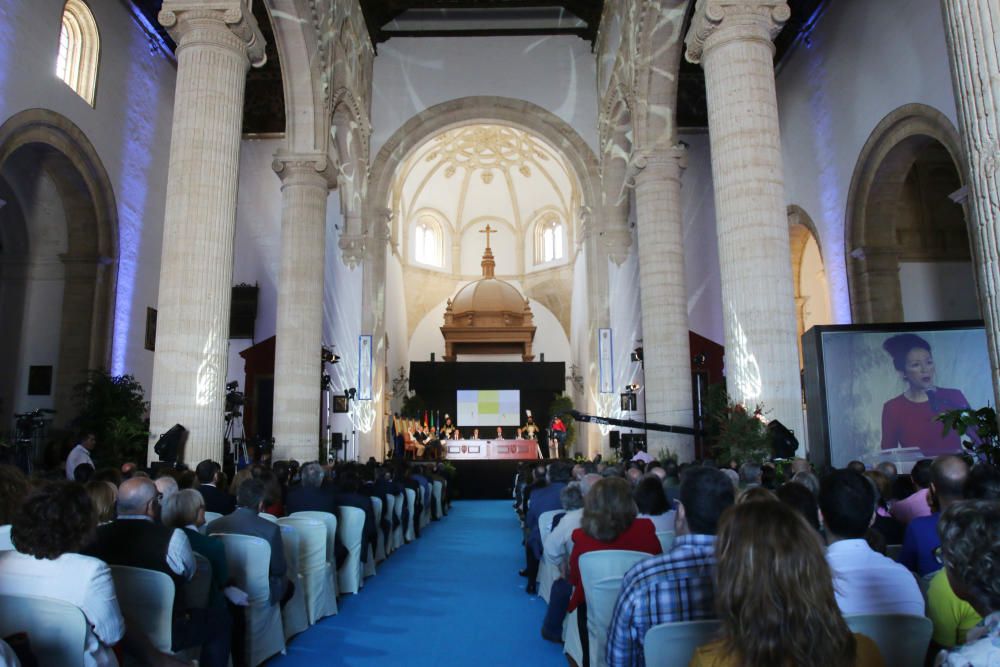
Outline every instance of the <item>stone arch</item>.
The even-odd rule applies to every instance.
[[[845,235],[849,287],[853,322],[860,323],[902,321],[903,317],[899,272],[900,250],[896,237],[896,219],[906,180],[914,165],[926,149],[937,144],[947,152],[958,176],[959,184],[967,182],[964,170],[965,161],[958,132],[945,115],[932,107],[916,103],[905,105],[891,112],[876,126],[862,149],[853,174],[847,201]]]
[[[789,227],[790,249],[797,327],[797,342],[799,350],[800,366],[802,362],[801,335],[814,324],[832,324],[829,289],[824,277],[803,275],[804,263],[814,259],[809,252],[811,243],[815,244],[821,269],[825,272],[825,259],[822,246],[816,225],[809,215],[800,207],[794,204],[787,207]],[[813,303],[818,298],[822,303]]]
[[[0,126],[0,170],[8,168],[21,169],[30,165],[40,170],[53,182],[62,207],[65,221],[65,252],[59,255],[64,275],[63,306],[59,330],[60,342],[53,384],[53,404],[57,412],[56,423],[66,424],[73,413],[73,387],[83,380],[88,369],[108,369],[110,360],[114,303],[117,278],[118,234],[117,210],[110,179],[94,147],[80,129],[64,116],[46,109],[29,109],[14,115]]]

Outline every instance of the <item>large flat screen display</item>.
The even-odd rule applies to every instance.
[[[457,424],[460,429],[467,427],[480,426],[520,426],[520,390],[481,390],[457,390]]]
[[[944,431],[934,417],[944,411],[969,407],[976,409],[992,403],[992,390],[985,332],[981,326],[918,325],[853,328],[845,327],[818,327],[803,337],[807,354],[807,396],[810,427],[810,448],[827,445],[830,465],[840,468],[855,459],[871,464],[883,460],[910,461],[960,451],[962,434]],[[813,375],[817,382],[808,381],[813,362],[820,373]]]

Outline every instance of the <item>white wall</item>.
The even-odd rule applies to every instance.
[[[851,319],[845,259],[845,214],[852,175],[862,147],[878,123],[890,112],[908,103],[921,103],[936,108],[955,123],[956,114],[940,5],[926,0],[880,0],[876,2],[831,2],[810,38],[811,46],[801,45],[783,65],[777,77],[778,104],[781,126],[787,202],[801,206],[817,225],[831,292],[832,315],[835,323],[849,323]]]
[[[574,36],[544,36],[536,37],[452,38],[394,38],[380,45],[374,62],[372,115],[373,119],[372,155],[408,119],[431,106],[454,99],[469,96],[499,96],[529,101],[549,110],[569,124],[596,150],[597,140],[596,60],[591,52],[589,43]]]
[[[976,292],[969,287],[976,284],[971,262],[901,262],[899,274],[902,293],[904,320],[908,322],[925,322],[981,319]]]
[[[135,22],[124,2],[90,2],[101,36],[101,52],[94,108],[90,106],[54,75],[63,0],[4,0],[0,13],[0,122],[25,109],[44,108],[60,113],[79,127],[91,142],[110,178],[119,219],[118,281],[111,366],[113,373],[133,373],[148,391],[151,383],[153,353],[144,349],[146,307],[157,305],[162,224],[175,75],[175,65],[158,51],[151,53],[148,37]]]

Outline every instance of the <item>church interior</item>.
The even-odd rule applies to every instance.
[[[892,513],[911,493],[875,491],[879,517],[901,523],[880,553],[913,571],[929,606],[936,571],[952,562],[944,529],[988,517],[997,503],[950,511],[944,480],[1000,464],[995,406],[1000,400],[1000,188],[1000,5],[994,0],[6,0],[0,5],[0,460],[25,480],[0,494],[0,549],[20,555],[33,493],[68,504],[76,463],[89,468],[79,482],[110,468],[119,511],[168,476],[176,493],[231,481],[274,479],[281,496],[245,496],[293,547],[288,600],[243,571],[246,544],[223,540],[242,601],[219,597],[215,613],[234,618],[233,664],[338,664],[698,664],[776,664],[724,616],[721,578],[711,613],[668,620],[718,624],[674,654],[645,635],[623,646],[627,599],[642,564],[615,562],[616,589],[603,610],[576,562],[585,539],[624,553],[676,554],[691,536],[751,540],[733,526],[782,516],[779,490],[812,474],[810,523],[839,490],[876,471],[935,499],[937,566],[906,565],[911,524]],[[1000,592],[985,590],[968,609],[982,622],[967,643],[930,638],[907,657],[883,637],[927,622],[923,607],[900,621],[854,621],[838,587],[828,636],[842,638],[838,650],[788,644],[789,664],[984,665],[950,660],[999,627]],[[84,665],[218,663],[211,638],[174,646],[125,613],[122,634],[110,642],[85,603],[76,603],[88,621],[84,650],[60,654],[38,628],[39,650]],[[306,517],[292,517],[292,487],[312,487],[306,464],[319,461],[331,504],[324,583],[306,577]],[[622,542],[641,518],[603,538],[591,505],[622,490],[596,477],[628,481],[640,516],[652,515],[659,543]],[[737,504],[707,523],[684,519],[687,499],[715,493],[702,467],[733,474]],[[20,564],[0,553],[0,639],[18,629],[12,612]],[[565,553],[548,559],[555,511],[583,511]],[[422,598],[421,627],[384,641],[419,612],[393,603],[394,590]],[[765,478],[771,517],[741,503]],[[848,528],[820,523],[827,563]],[[638,495],[651,478],[666,507],[649,513]],[[123,609],[133,606],[124,573],[107,557]],[[209,507],[213,488],[201,503],[200,528],[231,515]],[[350,551],[347,567],[333,561],[334,537]],[[103,553],[90,545],[44,562]],[[559,491],[583,487],[571,509]],[[243,512],[243,491],[234,483],[230,499]],[[949,599],[971,600],[953,580]]]

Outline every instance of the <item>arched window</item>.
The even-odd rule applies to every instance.
[[[89,104],[93,107],[100,46],[100,41],[96,22],[90,10],[82,0],[67,0],[63,12],[56,66],[56,75],[69,86]]]
[[[542,220],[536,227],[535,250],[536,264],[542,264],[563,259],[566,253],[565,248],[565,227],[558,216],[553,214]]]
[[[439,268],[443,266],[442,257],[442,236],[439,225],[433,217],[425,215],[419,218],[415,228],[414,247],[414,257],[417,262]]]

